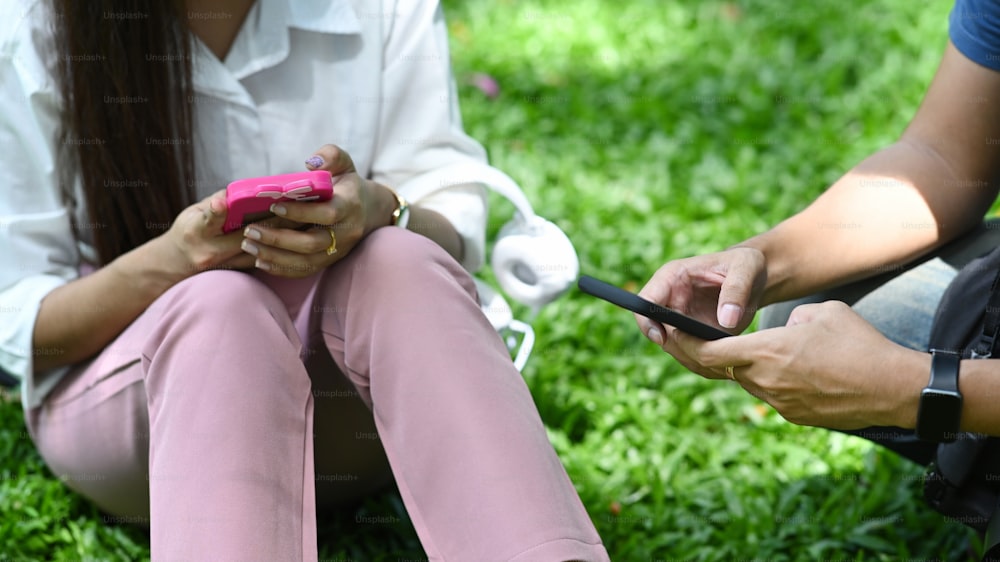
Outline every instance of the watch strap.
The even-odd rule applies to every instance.
[[[959,392],[958,379],[961,357],[958,353],[951,351],[932,349],[931,351],[932,359],[928,387],[938,390],[954,392]]]
[[[928,384],[921,392],[915,431],[916,436],[921,440],[942,443],[953,442],[959,437],[963,399],[958,386],[958,380],[961,357],[958,353],[951,351],[932,349],[930,376]]]
[[[1000,289],[1000,273],[999,271],[990,288],[990,296],[984,313],[982,330],[971,351],[971,359],[977,359],[991,358],[997,341],[1000,336]]]

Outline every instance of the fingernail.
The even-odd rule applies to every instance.
[[[218,215],[222,213],[226,210],[227,206],[225,200],[222,198],[213,198],[210,202],[210,210],[213,214]]]
[[[242,250],[254,256],[258,255],[259,251],[257,247],[253,244],[246,240],[241,243]]]
[[[264,271],[270,271],[271,267],[269,264],[260,260],[256,260],[255,263],[255,267]]]
[[[721,326],[727,328],[732,328],[736,327],[742,314],[742,310],[740,306],[730,303],[728,303],[723,305],[718,315],[718,319]]]
[[[655,327],[652,327],[648,329],[646,334],[648,338],[659,346],[662,346],[664,341],[663,338],[663,334],[661,330]]]
[[[323,166],[325,162],[320,156],[314,155],[306,160],[305,163],[308,166],[314,168],[319,168]]]
[[[281,204],[275,204],[270,205],[270,211],[276,215],[281,216],[285,216],[287,212],[286,207]]]
[[[247,227],[244,232],[244,237],[254,240],[261,240],[262,235],[259,231],[253,228]]]

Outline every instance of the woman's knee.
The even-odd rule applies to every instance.
[[[284,308],[282,301],[274,292],[262,282],[246,272],[227,270],[210,270],[192,276],[180,282],[163,295],[153,306],[164,305],[172,309],[194,309],[202,316],[215,315],[214,318],[225,319],[257,308],[280,313]]]
[[[177,350],[189,357],[201,357],[200,364],[211,365],[248,365],[247,357],[255,356],[266,349],[270,355],[292,358],[298,358],[302,345],[293,321],[280,297],[262,282],[246,273],[230,271],[208,271],[184,280],[169,291],[151,307],[153,327],[146,335],[142,348],[145,362],[172,352],[171,361],[178,362]],[[216,377],[235,370],[219,368],[212,374]],[[180,375],[200,377],[204,373],[171,373],[172,377]],[[234,376],[243,377],[249,374],[233,372]]]
[[[427,277],[449,280],[457,283],[470,295],[475,295],[475,285],[470,275],[440,246],[428,238],[413,232],[397,228],[381,228],[370,234],[355,250],[356,255],[352,255],[354,263],[349,266],[353,275],[361,275],[369,282],[381,285],[388,290],[390,286],[400,287],[417,286],[427,287]]]
[[[452,258],[438,245],[428,238],[416,233],[400,228],[381,228],[372,232],[357,249],[361,251],[361,258],[368,266],[376,268],[389,268],[393,269],[410,264],[433,262],[443,262]]]

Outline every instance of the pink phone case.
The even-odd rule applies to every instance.
[[[333,197],[333,183],[329,171],[315,171],[249,178],[234,181],[227,186],[226,200],[228,209],[224,232],[231,232],[244,226],[245,217],[252,214],[267,213],[272,204],[281,201],[326,201]]]

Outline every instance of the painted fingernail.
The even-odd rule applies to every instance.
[[[244,232],[244,237],[254,240],[261,240],[261,232],[253,228],[247,227]]]
[[[647,336],[652,342],[657,344],[658,346],[662,346],[664,341],[663,338],[663,334],[661,330],[655,327],[652,327],[647,330]]]
[[[723,305],[720,312],[719,311],[718,319],[721,326],[727,328],[734,328],[738,323],[742,314],[742,310],[740,306],[730,303],[728,303]]]
[[[320,156],[314,155],[306,160],[305,163],[308,166],[314,168],[319,168],[323,166],[325,162]]]
[[[242,250],[249,254],[256,256],[259,252],[258,247],[245,239],[241,244]]]
[[[275,203],[270,206],[270,211],[276,215],[281,216],[285,216],[287,212],[285,205]]]
[[[256,260],[255,263],[255,267],[264,271],[270,271],[271,267],[269,264],[260,260]]]

